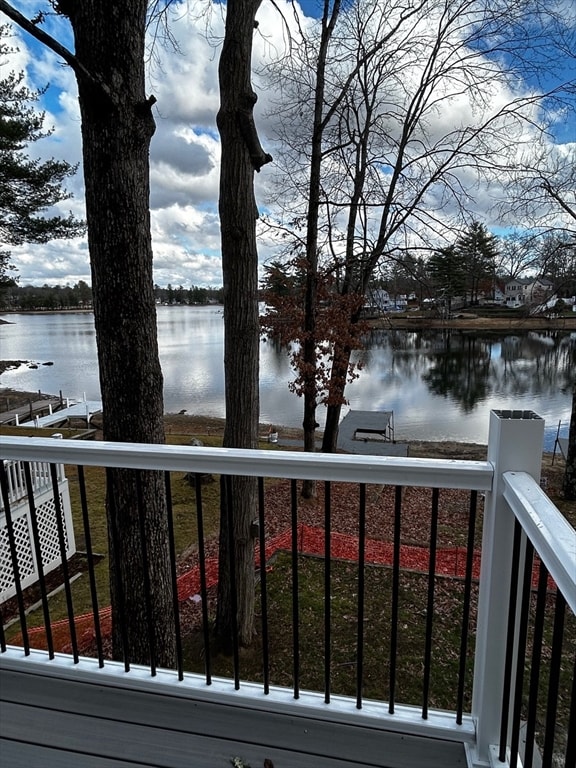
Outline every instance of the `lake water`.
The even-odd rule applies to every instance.
[[[419,332],[375,331],[359,356],[364,365],[359,379],[347,388],[350,405],[342,410],[394,410],[396,438],[486,442],[490,409],[531,409],[546,420],[546,447],[551,450],[559,420],[564,423],[563,433],[567,433],[571,404],[571,384],[576,373],[576,333],[530,332],[509,334],[467,333],[454,330],[432,330]],[[93,317],[90,313],[7,314],[2,317],[9,323],[0,325],[0,358],[38,362],[38,370],[24,366],[0,375],[1,387],[58,394],[74,398],[100,399]],[[223,346],[222,307],[158,307],[159,342],[165,385],[165,410],[224,417]],[[288,391],[288,381],[293,377],[287,353],[270,342],[261,342],[261,422],[300,427],[302,418],[302,400]],[[324,408],[318,408],[318,421],[323,424]]]

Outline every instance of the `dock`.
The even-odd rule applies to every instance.
[[[80,401],[71,404],[57,411],[44,416],[34,418],[34,426],[38,427],[61,426],[71,419],[80,419],[85,420],[88,425],[95,414],[102,412],[102,405],[101,401]]]
[[[405,442],[396,442],[394,434],[394,418],[393,411],[355,411],[351,410],[340,423],[337,444],[337,449],[342,452],[366,455],[405,457],[409,455],[409,445]],[[285,438],[280,434],[278,441],[279,445],[290,448],[295,447],[302,448],[304,440],[300,439]],[[321,450],[322,441],[316,440],[316,450]]]
[[[84,400],[78,401],[62,400],[58,398],[51,398],[29,403],[18,408],[0,413],[0,425],[9,425],[41,428],[55,426],[62,426],[71,419],[85,419],[87,426],[94,415],[102,411],[102,401],[90,401]]]
[[[17,408],[9,409],[0,413],[0,425],[18,425],[25,422],[32,422],[36,417],[51,414],[63,406],[61,399],[55,397],[53,398],[45,398],[34,401],[31,400]]]
[[[350,410],[340,424],[337,445],[338,449],[345,452],[363,455],[391,456],[404,457],[408,456],[409,450],[408,443],[396,442],[394,431],[394,418],[393,411],[368,411]]]

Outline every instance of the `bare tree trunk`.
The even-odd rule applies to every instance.
[[[224,353],[226,416],[224,446],[252,449],[258,446],[259,394],[258,258],[256,243],[256,222],[258,214],[253,187],[253,172],[272,159],[260,146],[251,112],[257,98],[251,87],[251,58],[255,16],[261,0],[229,0],[227,5],[226,30],[219,66],[219,75],[221,103],[217,121],[222,146],[219,209],[220,213],[224,299],[225,349]],[[222,498],[219,549],[219,576],[216,633],[220,641],[227,647],[236,627],[240,644],[247,645],[252,641],[254,630],[254,541],[250,526],[257,517],[257,482],[247,478],[231,478],[228,485],[224,478],[221,484]],[[236,615],[232,593],[233,580],[238,598]],[[231,562],[235,567],[232,575]]]
[[[569,432],[567,456],[565,474],[563,484],[563,493],[565,498],[572,501],[576,500],[576,380],[573,385],[571,418]]]
[[[144,81],[144,43],[147,0],[132,0],[122,4],[122,11],[102,10],[87,2],[70,5],[70,19],[74,31],[76,57],[94,79],[78,75],[79,97],[82,121],[83,155],[87,218],[98,357],[104,420],[104,438],[110,441],[164,443],[163,410],[163,383],[158,351],[152,269],[152,254],[149,211],[149,146],[155,127],[151,109],[153,100],[146,100]],[[131,662],[149,663],[153,656],[159,665],[169,667],[175,664],[174,616],[170,573],[166,506],[161,475],[154,473],[142,478],[138,489],[135,471],[113,471],[108,488],[108,512],[114,657],[124,657],[120,623],[127,627],[127,654]],[[150,578],[150,605],[145,598],[145,579]]]
[[[325,74],[329,44],[340,9],[340,0],[335,0],[330,13],[328,1],[324,5],[324,13],[322,21],[322,32],[316,68],[315,96],[308,201],[306,247],[306,283],[304,313],[304,336],[302,357],[304,366],[307,371],[303,391],[304,405],[303,422],[304,450],[313,453],[316,449],[316,430],[318,426],[316,419],[317,396],[316,375],[317,362],[316,343],[316,325],[318,274],[318,231],[321,188],[322,142],[325,125],[323,115],[325,91]],[[317,490],[315,480],[303,480],[301,494],[305,498],[312,498]]]
[[[340,415],[344,396],[351,353],[350,347],[342,346],[337,343],[334,348],[333,358],[330,381],[330,399],[334,404],[327,405],[326,422],[323,436],[322,451],[326,453],[336,453],[337,447]]]

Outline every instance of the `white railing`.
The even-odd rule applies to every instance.
[[[28,492],[24,472],[24,467],[22,461],[5,461],[4,466],[7,475],[8,489],[8,499],[10,504],[14,505],[28,498]],[[50,463],[43,461],[34,461],[30,463],[30,469],[32,489],[35,495],[39,492],[51,488],[52,483],[50,471]],[[59,481],[64,479],[64,467],[61,465],[57,465],[57,473]],[[4,498],[0,495],[0,511],[4,509]]]
[[[399,707],[394,715],[389,717],[378,711],[379,721],[398,731],[462,741],[466,743],[469,767],[502,765],[497,756],[500,733],[507,625],[509,605],[510,557],[515,520],[519,521],[573,612],[576,606],[576,533],[538,487],[545,422],[531,412],[493,411],[491,417],[487,461],[453,461],[407,458],[312,454],[270,451],[87,442],[63,440],[3,438],[1,449],[4,458],[23,461],[42,460],[56,463],[175,471],[189,473],[327,480],[388,485],[467,489],[486,492],[471,714],[458,727],[448,713],[431,712],[427,721],[409,707]],[[368,702],[359,713],[351,703],[334,696],[335,723],[344,715],[357,718],[375,716]],[[286,710],[290,692],[279,690],[270,693],[265,706],[269,711],[274,709],[276,696],[279,709]],[[310,694],[289,705],[317,707],[326,719],[327,708],[321,697]],[[222,682],[216,688],[233,696],[251,696],[249,684],[240,695]],[[205,689],[204,678],[198,678],[198,690]],[[254,691],[254,701],[262,699],[261,690]],[[194,685],[194,676],[187,676],[187,685]],[[137,684],[142,686],[142,674],[139,670]],[[9,652],[21,658],[16,649]]]

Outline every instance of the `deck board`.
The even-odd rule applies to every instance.
[[[0,738],[0,764],[12,768],[34,768],[42,766],[48,768],[113,768],[143,768],[142,763],[115,759],[110,759],[72,752],[15,741]]]
[[[90,768],[110,768],[114,766],[155,766],[159,768],[229,768],[231,759],[238,755],[254,768],[261,768],[266,757],[273,761],[275,768],[448,768],[464,767],[466,762],[463,744],[392,733],[371,726],[336,723],[312,717],[258,710],[236,704],[218,703],[161,692],[140,691],[121,686],[83,682],[3,669],[0,673],[0,737],[13,758],[8,765],[29,768],[35,764],[57,768],[80,765]],[[26,755],[41,755],[41,760],[27,760]]]

